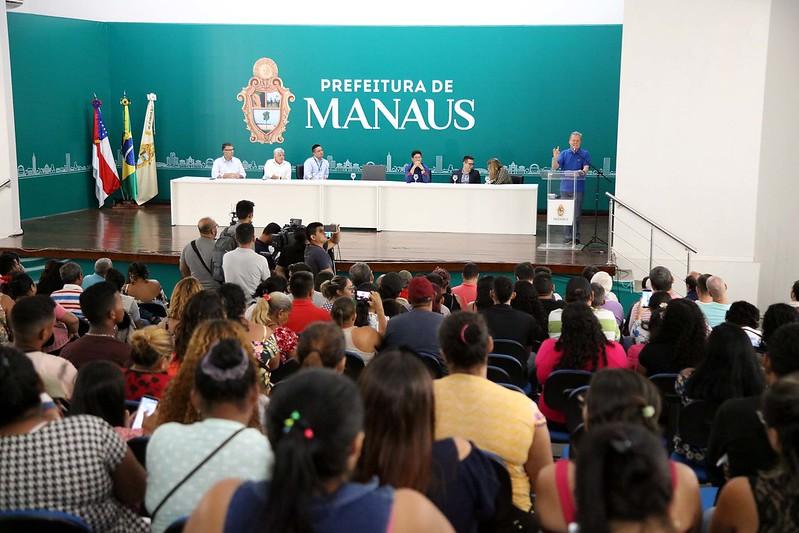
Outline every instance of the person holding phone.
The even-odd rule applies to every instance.
[[[360,356],[367,364],[371,361],[382,341],[380,333],[369,325],[368,310],[370,306],[374,306],[378,311],[378,316],[384,316],[381,300],[378,293],[358,290],[355,299],[344,297],[338,298],[334,303],[331,311],[331,315],[335,323],[341,328],[344,335],[347,351],[355,353]]]
[[[304,254],[304,262],[310,266],[315,277],[320,272],[331,272],[335,274],[335,265],[332,255],[331,257],[332,245],[339,243],[340,233],[340,228],[336,227],[327,227],[319,222],[311,222],[306,228],[307,243]],[[333,232],[327,231],[334,229],[338,231]]]
[[[418,150],[411,151],[411,162],[404,166],[403,171],[406,183],[415,183],[413,182],[427,183],[431,183],[431,170],[422,161],[422,152]]]

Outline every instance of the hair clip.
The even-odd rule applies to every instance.
[[[296,422],[300,421],[300,413],[296,410],[291,413],[290,417],[284,420],[284,425],[283,429],[284,433],[288,433],[292,429]]]
[[[617,453],[621,454],[625,454],[631,450],[632,446],[632,442],[628,439],[612,439],[610,442],[611,445]]]
[[[468,344],[468,342],[466,339],[465,335],[469,327],[469,324],[466,324],[461,328],[460,333],[460,339],[464,344]]]
[[[667,303],[665,302],[661,302],[658,307],[661,309],[663,309],[667,308]]]
[[[223,381],[241,379],[246,373],[250,363],[248,355],[243,347],[240,348],[241,354],[241,361],[235,366],[225,369],[221,369],[211,363],[210,358],[211,354],[220,341],[213,343],[201,360],[200,365],[201,372],[216,381]]]
[[[647,405],[642,408],[642,414],[644,418],[652,418],[655,414],[655,410],[654,406],[650,405]]]
[[[268,302],[269,300],[270,302],[271,297],[269,293],[266,293],[262,295],[262,299]]]

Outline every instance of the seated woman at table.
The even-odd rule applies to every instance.
[[[418,182],[427,183],[431,183],[431,170],[422,161],[422,152],[418,150],[414,150],[411,154],[411,162],[404,166],[403,171],[406,183]]]
[[[492,158],[487,163],[488,171],[488,175],[486,178],[486,183],[489,184],[499,185],[506,184],[512,184],[512,180],[506,168],[498,159]]]

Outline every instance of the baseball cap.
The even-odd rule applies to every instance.
[[[408,288],[408,300],[412,305],[424,303],[428,301],[431,301],[435,294],[435,291],[431,282],[424,277],[420,276],[418,277],[414,277],[410,282]]]

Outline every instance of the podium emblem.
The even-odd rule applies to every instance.
[[[237,100],[241,101],[245,124],[250,133],[250,142],[256,142],[268,144],[277,143],[282,143],[290,111],[290,102],[295,101],[295,96],[283,83],[282,79],[278,75],[278,67],[274,60],[265,57],[257,60],[253,66],[253,76],[237,95]]]
[[[558,205],[557,210],[557,214],[559,217],[563,217],[566,211],[566,209],[565,207],[562,203]]]

